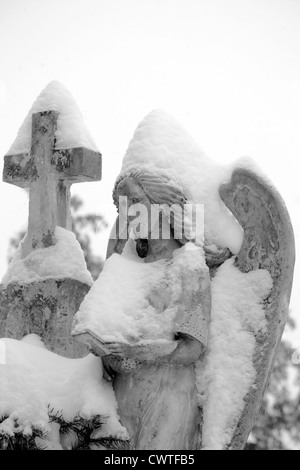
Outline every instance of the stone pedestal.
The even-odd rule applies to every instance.
[[[48,349],[63,356],[71,358],[83,357],[88,353],[88,349],[83,345],[77,342],[72,338],[71,333],[73,318],[85,296],[91,287],[74,279],[48,279],[46,280],[23,285],[17,284],[10,284],[5,288],[0,286],[0,337],[7,337],[17,339],[21,339],[26,335],[35,333],[40,336]]]

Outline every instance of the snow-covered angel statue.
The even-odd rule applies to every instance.
[[[243,449],[257,412],[273,362],[275,349],[283,331],[291,288],[294,259],[293,234],[288,215],[280,196],[265,179],[243,162],[238,162],[233,169],[221,167],[207,158],[184,129],[164,112],[154,111],[147,116],[138,127],[126,153],[121,172],[116,182],[113,195],[119,214],[110,239],[104,270],[85,299],[75,319],[73,334],[89,345],[93,352],[101,356],[107,374],[112,378],[121,421],[128,429],[133,449]]]

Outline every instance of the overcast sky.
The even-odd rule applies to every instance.
[[[251,155],[274,182],[283,196],[290,212],[298,241],[300,236],[299,206],[300,202],[300,45],[300,0],[4,0],[0,0],[0,154],[4,155],[10,146],[33,101],[48,82],[55,79],[61,81],[73,94],[103,155],[103,182],[75,186],[73,190],[85,199],[85,209],[104,213],[110,222],[115,215],[111,199],[111,191],[129,141],[140,120],[153,108],[163,108],[178,119],[197,140],[208,155],[225,164],[244,155]],[[6,256],[9,237],[27,224],[27,197],[23,190],[0,182],[1,223],[0,244],[0,277],[6,269]],[[296,284],[299,280],[298,267],[292,304],[294,315],[299,314],[300,297]],[[104,254],[105,239],[99,235],[95,241],[96,248]]]

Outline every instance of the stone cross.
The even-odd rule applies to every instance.
[[[29,199],[29,209],[28,232],[22,248],[22,258],[26,257],[33,249],[50,247],[55,244],[55,229],[57,225],[67,229],[71,230],[70,200],[70,185],[75,183],[101,180],[101,154],[83,147],[59,150],[55,150],[55,133],[57,128],[58,112],[54,111],[44,111],[32,115],[32,137],[30,154],[5,155],[4,162],[3,181],[24,188],[30,188]]]

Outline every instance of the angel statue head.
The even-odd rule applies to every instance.
[[[127,173],[119,178],[116,183],[113,194],[114,202],[118,210],[119,215],[127,219],[129,232],[137,241],[137,249],[140,256],[144,248],[149,240],[160,240],[160,241],[173,239],[177,241],[180,246],[189,241],[195,241],[197,235],[192,231],[193,213],[193,205],[188,203],[187,196],[181,187],[165,175],[157,172],[151,172],[138,169]]]

